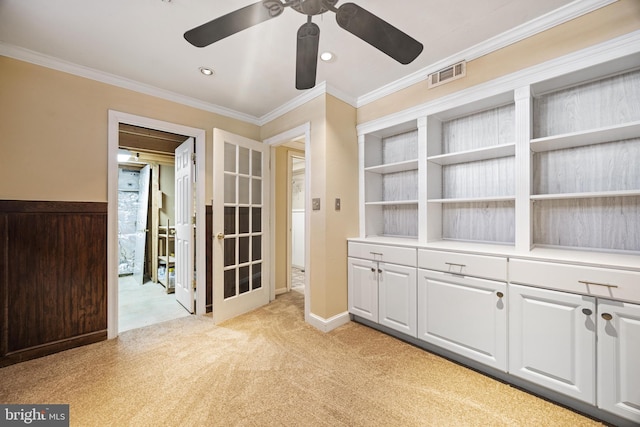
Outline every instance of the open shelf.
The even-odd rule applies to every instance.
[[[515,143],[508,144],[503,144],[495,146],[476,149],[453,153],[437,155],[428,157],[427,160],[433,163],[441,165],[450,165],[475,161],[485,160],[510,156],[515,155]]]
[[[364,169],[367,172],[382,174],[386,174],[414,170],[418,170],[418,159],[413,159],[415,160],[410,160],[399,162],[368,167]]]
[[[537,152],[549,151],[570,148],[586,146],[605,142],[616,141],[640,137],[640,121],[636,121],[628,124],[609,126],[593,130],[569,133],[541,138],[531,140],[530,147],[532,151]]]
[[[492,202],[511,201],[515,201],[515,196],[497,196],[495,197],[485,197],[463,198],[458,198],[436,199],[432,199],[428,200],[428,203],[471,203]]]
[[[396,201],[382,201],[366,202],[365,205],[370,206],[381,206],[402,205],[416,205],[418,204],[418,200],[400,200]]]
[[[599,198],[610,197],[623,197],[640,196],[640,190],[621,190],[619,191],[612,191],[567,193],[549,194],[531,195],[531,200],[550,200],[573,199]]]

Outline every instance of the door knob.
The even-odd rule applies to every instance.
[[[225,237],[223,233],[219,232],[218,234],[217,232],[216,238],[220,240],[224,239],[224,237]]]

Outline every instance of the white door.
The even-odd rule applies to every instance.
[[[175,296],[177,301],[187,309],[190,313],[194,313],[194,228],[193,224],[194,208],[194,179],[195,175],[194,158],[194,138],[189,138],[175,150],[175,232]]]
[[[507,330],[506,283],[475,278],[458,276],[446,273],[420,269],[418,273],[418,338],[500,370],[506,371],[507,363]]]
[[[370,260],[366,260],[355,258],[348,258],[348,305],[350,313],[376,323],[378,322],[378,262]]]
[[[595,298],[591,297],[523,286],[509,285],[509,310],[509,373],[591,404],[595,404],[595,356],[596,341]]]
[[[140,172],[139,177],[139,188],[137,217],[136,224],[136,243],[134,255],[133,278],[137,284],[142,285],[143,281],[145,260],[145,252],[147,240],[147,227],[148,207],[149,195],[150,173],[150,166],[146,165]]]
[[[244,313],[268,303],[270,292],[268,255],[266,251],[268,246],[269,177],[267,173],[269,162],[269,147],[259,142],[214,128],[213,155],[213,234],[213,317],[217,323]]]
[[[602,299],[598,301],[598,404],[600,408],[631,420],[640,424],[640,305]]]
[[[378,266],[379,272],[379,281],[378,285],[379,301],[379,322],[384,325],[413,337],[417,337],[417,269],[413,267],[402,266],[380,262]]]

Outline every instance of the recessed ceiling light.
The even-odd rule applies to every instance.
[[[328,62],[332,61],[334,58],[334,54],[328,51],[324,51],[320,56],[320,59],[323,61]]]
[[[204,67],[200,67],[199,69],[202,74],[208,76],[210,76],[214,74],[214,71],[210,68]]]

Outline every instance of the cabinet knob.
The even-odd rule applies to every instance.
[[[378,273],[382,273],[383,271],[380,269],[378,269]]]
[[[603,313],[601,316],[603,319],[608,321],[612,320],[613,316],[611,314],[607,313]]]
[[[371,271],[375,273],[376,271],[376,269],[372,267],[371,266]]]
[[[496,294],[498,298],[503,298],[504,296],[505,295],[501,292],[497,292]]]
[[[588,316],[589,316],[593,313],[591,309],[585,308],[583,310],[582,308],[582,313]]]

